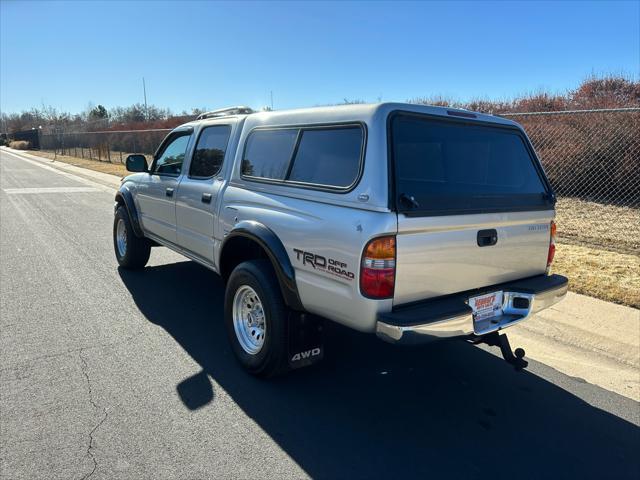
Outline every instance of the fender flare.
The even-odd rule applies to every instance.
[[[123,204],[127,211],[134,233],[136,237],[143,238],[144,234],[140,225],[139,218],[132,195],[128,188],[124,187],[121,187],[116,194],[115,198],[116,204]]]
[[[289,257],[283,244],[277,235],[270,229],[257,221],[246,220],[238,223],[227,236],[221,246],[221,258],[229,241],[234,238],[239,237],[247,238],[257,243],[266,253],[275,271],[286,305],[293,310],[304,311],[304,308],[300,299],[295,278],[295,271]]]

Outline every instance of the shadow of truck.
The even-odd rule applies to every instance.
[[[153,267],[138,272],[121,270],[120,274],[141,312],[152,322],[164,328],[201,367],[203,371],[176,386],[183,403],[192,410],[202,407],[214,399],[215,380],[278,445],[313,478],[411,478],[428,476],[455,478],[539,478],[544,476],[582,478],[640,478],[640,429],[630,422],[592,406],[576,396],[530,372],[517,372],[500,358],[463,342],[443,342],[415,348],[399,348],[383,343],[371,335],[364,335],[328,322],[325,359],[320,365],[269,381],[260,381],[244,373],[235,361],[229,347],[223,323],[223,285],[218,276],[190,261]],[[619,396],[619,402],[630,402],[631,410],[639,408],[635,401]],[[598,387],[584,385],[597,392]]]

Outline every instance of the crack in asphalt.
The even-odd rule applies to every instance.
[[[92,387],[90,378],[88,374],[88,366],[86,360],[82,354],[85,349],[79,349],[78,351],[79,357],[82,363],[82,372],[85,377],[87,383],[90,402],[96,411],[102,410],[103,414],[101,419],[88,434],[89,438],[88,446],[85,454],[92,459],[93,465],[93,469],[82,477],[82,480],[86,480],[93,475],[97,468],[97,461],[92,451],[94,440],[93,435],[106,420],[108,415],[106,408],[100,406],[94,401]]]
[[[63,356],[77,353],[82,364],[81,369],[82,373],[86,380],[90,402],[95,411],[102,411],[102,417],[98,423],[92,428],[88,435],[89,439],[86,454],[93,461],[93,467],[91,471],[83,475],[80,479],[85,480],[91,477],[95,472],[97,468],[97,461],[93,453],[94,445],[94,434],[102,425],[106,420],[108,416],[107,408],[99,405],[95,402],[93,392],[91,381],[88,372],[88,364],[82,352],[103,348],[113,347],[126,344],[144,334],[143,332],[138,332],[123,339],[113,342],[86,346],[34,357],[28,360],[31,362]],[[4,373],[12,369],[16,369],[16,366],[0,369],[0,373]]]
[[[49,354],[34,356],[24,361],[30,363],[38,361],[51,359],[73,354],[83,351],[87,351],[96,349],[112,347],[123,345],[131,341],[144,334],[145,333],[139,332],[115,342],[101,344],[91,345],[84,347],[78,347]],[[0,373],[7,372],[17,367],[15,366],[0,368]]]
[[[81,370],[87,384],[89,400],[95,411],[102,411],[102,417],[98,423],[92,428],[88,435],[89,439],[86,454],[92,461],[93,467],[90,472],[83,475],[80,479],[85,480],[91,477],[97,469],[98,463],[93,453],[94,445],[94,434],[102,425],[107,419],[108,415],[107,408],[99,405],[95,402],[93,392],[91,381],[88,371],[88,365],[86,360],[83,355],[83,352],[100,348],[107,348],[125,344],[144,334],[142,332],[138,332],[124,339],[114,342],[103,344],[91,345],[84,347],[76,348],[60,352],[38,356],[30,359],[31,362],[63,356],[77,353],[80,359],[82,365]],[[10,369],[4,367],[0,372],[4,373]]]

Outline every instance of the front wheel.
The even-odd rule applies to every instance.
[[[113,240],[116,259],[121,267],[131,269],[143,268],[146,264],[150,256],[151,245],[148,239],[137,237],[133,231],[128,213],[125,207],[121,205],[117,209],[115,214],[113,230]]]
[[[233,271],[228,280],[225,295],[225,324],[234,354],[243,367],[251,374],[262,377],[269,377],[284,373],[288,370],[287,353],[287,325],[289,312],[284,302],[273,268],[268,260],[254,260],[240,263]]]

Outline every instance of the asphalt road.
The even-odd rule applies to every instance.
[[[118,270],[111,241],[113,194],[107,189],[49,170],[4,152],[0,153],[1,320],[0,343],[1,478],[147,478],[151,479],[224,478],[470,478],[640,478],[640,404],[532,361],[525,372],[516,372],[492,351],[456,341],[407,350],[387,345],[372,337],[329,325],[327,337],[327,357],[321,365],[272,381],[261,381],[244,374],[233,359],[222,323],[222,284],[215,274],[163,248],[154,248],[149,266],[140,272]]]

